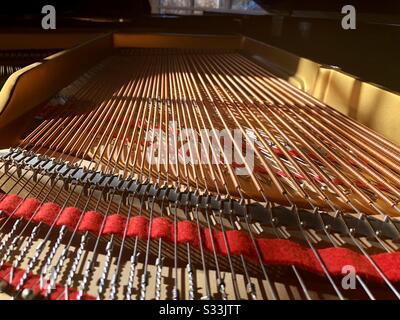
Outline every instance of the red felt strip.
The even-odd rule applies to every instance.
[[[374,280],[379,281],[379,276],[372,265],[367,261],[366,257],[345,248],[327,248],[319,251],[321,257],[326,264],[328,270],[331,274],[336,275],[340,275],[342,271],[342,267],[347,265],[352,266],[355,268],[358,275],[364,277],[371,278],[375,278]]]
[[[9,215],[13,213],[18,206],[22,200],[22,199],[20,196],[12,194],[8,194],[10,195],[6,195],[2,201],[0,203],[0,211],[2,211],[6,214]]]
[[[153,219],[152,223],[151,234],[151,238],[154,239],[158,239],[160,238],[170,240],[168,239],[172,239],[172,233],[173,235],[172,229],[173,225],[172,224],[169,220],[170,219],[162,217],[158,217]]]
[[[137,236],[141,239],[147,239],[148,235],[148,220],[146,217],[142,216],[135,216],[131,218],[130,218],[127,232],[127,236],[130,237],[135,237]]]
[[[91,232],[97,235],[100,231],[103,219],[103,215],[95,211],[89,211],[84,214],[84,215],[79,225],[78,230],[81,231],[87,231]]]
[[[181,221],[178,223],[177,242],[180,243],[189,243],[195,246],[199,246],[199,238],[198,234],[197,225],[190,221]]]
[[[102,233],[106,235],[110,234],[119,235],[117,234],[122,235],[123,231],[124,232],[126,220],[124,216],[123,216],[116,213],[109,216],[108,216],[105,222],[104,228]]]
[[[277,239],[265,239],[259,238],[255,240],[263,262],[268,265],[292,265],[317,274],[323,275],[323,270],[311,249],[289,240]],[[255,248],[251,239],[246,232],[234,230],[225,231],[226,241],[221,231],[213,229],[202,228],[200,232],[203,246],[206,251],[213,252],[215,247],[216,254],[224,255],[228,254],[227,242],[230,254],[234,256],[241,255],[252,261],[256,261],[257,257]],[[332,247],[317,250],[331,275],[342,275],[342,267],[348,265],[353,266],[359,276],[381,283],[382,279],[372,265],[362,254],[349,249]],[[135,216],[129,219],[127,230],[127,237],[138,237],[146,240],[150,232],[151,239],[164,239],[168,241],[174,241],[174,224],[166,217],[157,217],[152,220],[152,226],[150,231],[148,218],[141,216]],[[112,234],[122,237],[126,224],[126,217],[116,213],[105,217],[100,213],[95,211],[89,211],[83,214],[78,230],[84,232],[99,233],[104,221],[103,235]],[[400,282],[400,252],[372,255],[373,259],[390,281],[395,282]],[[181,244],[189,243],[195,247],[199,246],[200,241],[198,234],[197,225],[190,221],[179,221],[177,225],[177,242]],[[52,203],[46,203],[41,206],[34,217],[34,221],[42,221],[48,224],[52,224],[60,209],[59,205]],[[75,228],[81,214],[78,208],[68,207],[63,210],[57,222],[57,226],[65,225],[70,228]],[[39,203],[32,199],[26,199],[15,213],[17,217],[29,218],[33,213],[28,210],[36,211]],[[16,196],[7,195],[0,202],[0,210],[11,213],[15,210],[22,199]],[[16,274],[15,279],[20,275]]]
[[[29,198],[23,201],[23,202],[14,213],[13,217],[17,218],[21,218],[22,217],[26,219],[30,219],[33,213],[35,213],[37,209],[38,209],[40,205],[40,201],[39,201],[35,198]]]
[[[377,265],[378,265],[382,272],[386,275],[388,279],[394,282],[400,281],[400,252],[393,252],[391,253],[384,253],[373,255],[372,254],[372,258]]]
[[[257,239],[257,244],[259,248],[262,259],[266,264],[273,265],[294,265],[301,268],[309,271],[314,272],[320,273],[322,271],[319,267],[318,263],[308,249],[294,242],[288,240],[280,239]]]
[[[235,230],[233,230],[226,233],[227,238],[227,242],[229,246],[230,251],[232,255],[242,255],[250,257],[255,257],[256,255],[254,247],[249,236],[243,232]],[[224,240],[224,245],[226,248],[225,242]]]
[[[55,203],[49,202],[43,204],[33,218],[33,221],[36,222],[42,221],[48,225],[52,225],[52,224],[56,218],[61,209],[60,206]]]
[[[76,226],[78,222],[81,215],[81,211],[78,209],[74,207],[67,207],[61,212],[60,216],[57,221],[56,225],[59,226],[63,226],[63,225],[67,226],[70,230],[73,230]]]
[[[213,250],[213,244],[217,252],[221,252],[221,250],[216,240],[215,239],[217,232],[216,230],[207,228],[205,228],[203,229],[204,241],[204,246],[206,250],[211,252],[215,250]]]

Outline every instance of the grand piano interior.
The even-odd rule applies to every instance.
[[[113,299],[400,299],[400,219],[400,94],[399,67],[400,3],[352,1],[356,12],[356,30],[344,30],[341,25],[343,1],[134,0],[88,1],[52,1],[56,12],[56,30],[42,29],[44,1],[33,1],[21,8],[17,2],[8,2],[0,8],[0,286],[2,299],[50,299],[54,300]]]

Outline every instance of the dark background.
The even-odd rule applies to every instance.
[[[338,66],[347,72],[357,76],[366,81],[376,83],[400,93],[400,0],[259,0],[255,0],[268,11],[283,17],[282,31],[279,36],[272,34],[273,16],[254,16],[207,13],[202,16],[183,16],[177,17],[151,16],[151,9],[147,0],[32,0],[28,1],[4,0],[0,4],[0,32],[19,30],[24,32],[28,29],[43,32],[41,28],[41,7],[46,4],[54,5],[57,12],[57,33],[64,28],[74,28],[79,31],[99,28],[103,30],[146,30],[154,32],[204,33],[241,33],[321,63]],[[357,11],[357,30],[343,30],[340,23],[342,6],[346,4],[354,5]],[[126,23],[86,21],[75,20],[70,17],[82,17],[129,18]],[[318,12],[317,16],[311,17],[296,16],[295,11],[305,11]],[[303,29],[305,24],[309,30],[305,33]],[[338,16],[332,19],[332,14]]]
[[[79,15],[113,17],[131,17],[150,13],[150,6],[147,0],[62,0],[27,0],[23,1],[19,0],[2,0],[0,7],[0,15],[14,17],[25,15],[35,15],[39,13],[44,5],[50,4],[55,6],[59,15]],[[374,1],[368,0],[256,0],[261,6],[269,10],[302,10],[325,11],[333,11],[340,12],[341,7],[346,4],[351,4],[355,6],[358,12],[362,12],[380,14],[400,14],[400,1],[396,0],[378,0]]]
[[[340,12],[341,8],[345,5],[354,5],[357,9],[358,12],[379,13],[394,14],[395,12],[400,13],[400,1],[394,0],[381,0],[383,1],[375,0],[256,0],[257,3],[266,8],[288,10],[307,10],[336,11]]]
[[[49,4],[55,6],[58,15],[79,16],[101,16],[106,17],[133,16],[145,14],[150,14],[150,6],[147,0],[75,0],[64,1],[58,0],[32,0],[30,1],[2,0],[0,7],[0,14],[9,17],[19,17],[25,15],[36,15],[41,12],[41,8],[45,5]]]

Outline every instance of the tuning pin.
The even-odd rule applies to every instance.
[[[12,283],[14,276],[14,272],[16,267],[15,266],[15,262],[14,262],[11,268],[9,278],[9,282]]]
[[[70,184],[68,183],[63,183],[63,187],[66,192],[69,192],[70,190]]]
[[[214,227],[215,226],[217,225],[217,223],[215,219],[213,213],[211,216],[210,214],[210,219]]]
[[[195,292],[195,288],[193,276],[193,271],[190,263],[188,263],[187,266],[188,277],[189,287],[189,300],[194,300],[195,296],[194,294]]]
[[[89,190],[86,184],[83,186],[83,193],[85,197],[88,197],[89,195]]]
[[[68,284],[65,284],[64,291],[64,300],[69,300],[69,288]]]
[[[162,266],[164,258],[162,256],[161,258],[157,258],[156,263],[156,277],[155,294],[155,298],[156,300],[160,300],[161,296],[161,290],[162,270]]]
[[[44,275],[46,275],[42,272],[41,271],[39,283],[39,288],[42,290],[44,287]]]
[[[38,182],[38,175],[36,171],[33,171],[33,175],[32,176],[33,182],[36,182],[34,183]]]
[[[180,293],[178,288],[174,286],[172,290],[172,299],[175,300],[179,300],[180,296]]]
[[[238,221],[234,221],[234,223],[238,231],[239,229],[239,232],[242,228],[239,222]]]
[[[8,283],[6,281],[2,280],[0,280],[0,293],[5,292],[8,287]]]
[[[26,288],[22,291],[21,296],[23,300],[33,300],[35,296],[33,290],[31,289]]]
[[[16,173],[19,178],[20,178],[22,173],[22,169],[18,166],[17,165]]]
[[[127,300],[131,300],[132,296],[131,298],[133,287],[133,285],[136,273],[137,259],[139,257],[140,253],[139,251],[138,253],[134,254],[133,253],[130,259],[130,265],[131,263],[128,281],[128,284],[125,296],[126,301]]]
[[[256,291],[254,283],[250,282],[248,282],[246,286],[247,293],[250,295],[253,300],[257,300]]]
[[[218,286],[219,292],[220,292],[222,296],[222,300],[227,300],[227,294],[225,288],[225,284],[224,279],[220,279],[218,282]]]

